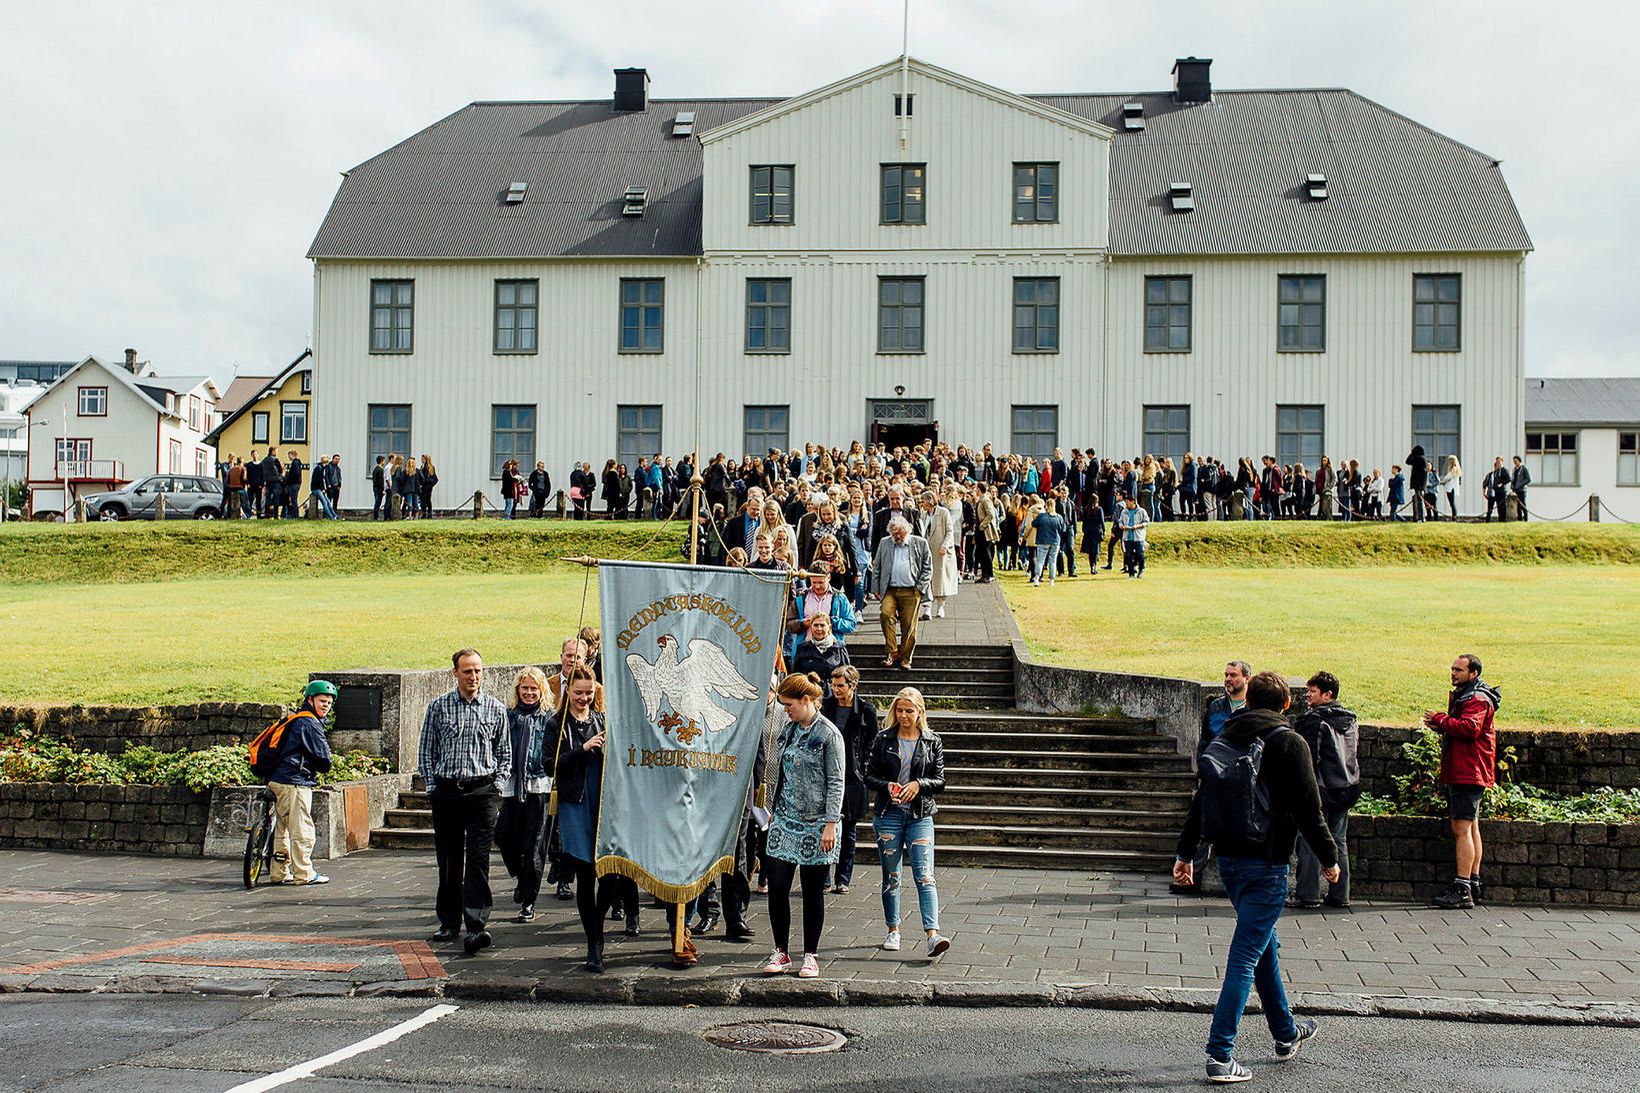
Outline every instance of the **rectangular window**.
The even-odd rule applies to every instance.
[[[1056,353],[1059,348],[1059,278],[1015,278],[1013,294],[1013,352],[1018,353]]]
[[[1309,469],[1318,468],[1324,447],[1324,407],[1317,405],[1278,405],[1277,413],[1276,459],[1284,466],[1302,462]]]
[[[373,468],[377,456],[390,456],[396,454],[409,457],[411,451],[411,406],[402,404],[373,404],[368,407],[367,453],[366,468]]]
[[[1013,168],[1013,184],[1014,196],[1013,219],[1015,223],[1046,222],[1057,222],[1057,163],[1014,163]]]
[[[1326,279],[1324,275],[1286,275],[1278,277],[1278,352],[1323,352],[1326,347]]]
[[[793,191],[794,167],[789,165],[779,166],[752,166],[751,171],[751,224],[788,224],[793,222]]]
[[[1011,452],[1035,459],[1051,458],[1058,441],[1057,420],[1057,406],[1028,406],[1014,405],[1012,411]]]
[[[79,416],[107,416],[108,387],[80,387],[78,391],[78,410]]]
[[[281,402],[281,443],[307,443],[307,424],[308,402],[293,401],[291,402]]]
[[[1191,450],[1190,435],[1190,408],[1186,406],[1144,406],[1143,411],[1143,452],[1159,459],[1165,456],[1172,458],[1176,467],[1181,465],[1184,454]]]
[[[375,279],[371,283],[371,331],[370,352],[375,353],[410,353],[413,347],[413,310],[414,282],[408,279],[400,280]]]
[[[789,447],[789,407],[784,405],[770,406],[749,406],[744,406],[744,454],[761,456],[772,448],[784,451]]]
[[[196,432],[202,431],[202,400],[196,396],[190,396],[188,413],[190,429]]]
[[[1457,457],[1462,465],[1460,428],[1461,422],[1460,407],[1453,405],[1415,405],[1412,409],[1412,443],[1423,447],[1428,460],[1430,474],[1437,477],[1444,472],[1449,457]]]
[[[210,472],[208,455],[205,449],[195,449],[195,463],[194,474],[201,476],[207,476]]]
[[[1578,460],[1578,432],[1527,432],[1525,461],[1535,486],[1576,486],[1580,483]]]
[[[617,410],[617,461],[626,464],[630,470],[636,467],[640,457],[653,455],[661,450],[662,440],[662,407],[658,405],[620,405]]]
[[[182,445],[180,440],[173,439],[168,442],[168,471],[174,474],[183,471],[182,460]]]
[[[1618,437],[1618,460],[1616,484],[1620,486],[1640,486],[1640,432],[1619,432]]]
[[[923,277],[897,278],[879,277],[879,353],[922,353],[924,349],[924,309],[925,283]]]
[[[538,280],[497,280],[495,284],[495,332],[494,351],[499,354],[529,354],[537,352]]]
[[[746,353],[789,353],[791,348],[791,281],[787,279],[747,279]]]
[[[624,353],[659,353],[663,351],[664,296],[664,279],[622,279],[620,283],[621,308],[620,351]]]
[[[1457,351],[1461,345],[1461,278],[1459,274],[1414,275],[1413,332],[1413,347],[1414,351],[1443,352]]]
[[[55,438],[55,454],[57,475],[59,479],[66,477],[83,477],[89,473],[89,465],[92,460],[92,440],[84,438],[60,438]]]
[[[492,407],[492,426],[491,479],[501,478],[503,465],[509,460],[516,460],[522,474],[527,476],[536,463],[536,407],[532,405],[497,405]]]
[[[268,442],[271,413],[264,411],[253,411],[251,416],[252,420],[252,444],[264,444]]]
[[[303,371],[300,375],[300,393],[304,395],[312,394],[312,387],[313,375],[311,371]]]
[[[884,164],[882,168],[881,203],[883,224],[926,224],[925,187],[926,164]]]
[[[1193,291],[1192,278],[1188,276],[1150,276],[1145,278],[1145,352],[1190,352],[1192,345],[1192,323]]]

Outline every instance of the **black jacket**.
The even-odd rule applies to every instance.
[[[1525,464],[1521,463],[1513,469],[1510,483],[1510,487],[1515,494],[1519,495],[1523,494],[1532,481],[1530,473]]]
[[[585,742],[605,728],[604,713],[590,710],[586,724],[579,724],[567,714],[567,705],[557,721],[557,732],[549,731],[549,738],[553,740],[553,759],[548,761],[553,765],[554,786],[562,803],[580,803],[584,797],[587,771],[592,755],[584,749]]]
[[[1311,751],[1318,785],[1324,804],[1334,809],[1353,805],[1362,794],[1358,756],[1358,721],[1355,713],[1334,702],[1307,708],[1295,721],[1294,728],[1305,740]]]
[[[942,741],[931,729],[918,740],[911,762],[910,779],[919,783],[919,794],[907,806],[914,821],[933,815],[938,811],[933,797],[945,788],[945,773]],[[870,745],[862,772],[865,785],[876,793],[876,812],[880,816],[895,806],[889,797],[887,786],[899,778],[900,763],[897,745],[897,730],[891,726],[879,732]]]
[[[879,732],[878,714],[875,705],[856,694],[855,701],[845,714],[834,696],[829,696],[822,702],[821,713],[839,729],[845,742],[845,779],[843,813],[846,818],[859,819],[867,814],[867,788],[863,777],[862,764],[866,753]]]
[[[1337,864],[1337,848],[1325,821],[1309,747],[1298,733],[1289,730],[1285,715],[1275,711],[1244,708],[1227,719],[1222,735],[1229,742],[1244,746],[1260,735],[1280,728],[1266,739],[1258,781],[1270,798],[1270,829],[1264,844],[1225,841],[1214,846],[1218,856],[1261,859],[1270,864],[1285,864],[1292,855],[1300,831],[1325,869]],[[1180,861],[1194,861],[1201,839],[1202,789],[1199,783],[1175,852]]]

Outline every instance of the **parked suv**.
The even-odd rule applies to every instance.
[[[87,518],[105,520],[154,519],[158,496],[164,494],[167,517],[214,519],[222,515],[223,507],[223,493],[220,481],[210,477],[163,474],[150,476],[114,491],[85,496]]]

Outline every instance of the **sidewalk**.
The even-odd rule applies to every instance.
[[[884,933],[874,866],[861,869],[850,894],[828,897],[823,980],[763,982],[755,973],[770,944],[763,899],[753,898],[751,944],[703,938],[701,965],[683,972],[670,967],[664,915],[644,901],[642,938],[629,941],[612,922],[604,977],[578,970],[585,947],[573,904],[544,899],[533,924],[510,924],[510,902],[497,907],[494,948],[470,960],[455,946],[429,946],[436,869],[429,853],[366,851],[329,864],[334,883],[318,888],[242,889],[233,861],[0,851],[0,899],[10,927],[0,939],[0,990],[194,991],[239,994],[447,993],[452,996],[691,1003],[1056,1005],[1209,1010],[1234,922],[1226,902],[1170,896],[1164,879],[1127,874],[947,868],[939,873],[943,929],[954,943],[938,962],[922,957],[913,892],[906,886],[905,950],[893,955],[875,948]],[[1444,913],[1403,904],[1360,901],[1353,914],[1297,912],[1282,920],[1282,965],[1300,1006],[1314,1012],[1640,1025],[1640,912],[1502,907]],[[497,857],[494,887],[503,902],[511,888]]]

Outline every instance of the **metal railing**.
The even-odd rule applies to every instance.
[[[59,481],[82,480],[95,481],[122,482],[126,480],[123,469],[123,462],[118,460],[58,460],[55,465],[56,471],[55,478]]]

